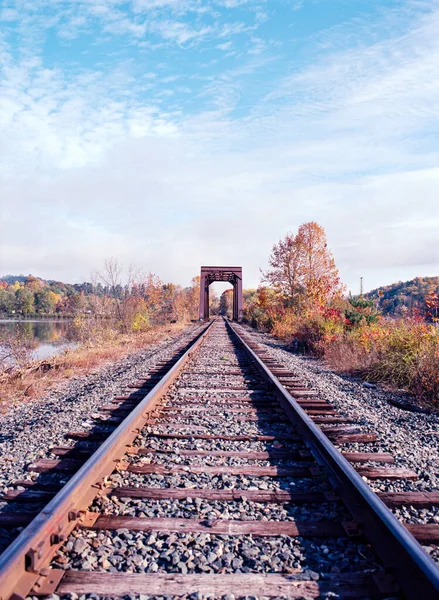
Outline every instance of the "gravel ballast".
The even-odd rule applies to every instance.
[[[159,572],[176,573],[244,573],[273,572],[290,573],[300,568],[304,579],[311,576],[309,570],[313,571],[313,578],[319,579],[322,573],[340,573],[360,571],[371,567],[375,558],[368,545],[360,545],[345,538],[332,538],[324,541],[320,539],[280,536],[276,538],[266,538],[254,536],[241,536],[215,535],[207,533],[158,533],[134,532],[124,529],[113,531],[81,532],[81,538],[72,533],[65,546],[65,553],[59,553],[60,565],[63,569],[74,568],[89,571],[149,573]]]
[[[86,375],[72,378],[66,383],[51,391],[43,398],[9,407],[6,413],[0,416],[0,493],[15,479],[30,478],[26,466],[39,458],[48,456],[50,446],[67,444],[64,435],[67,431],[91,429],[95,424],[89,416],[98,411],[100,406],[108,403],[111,399],[125,391],[127,384],[142,376],[160,360],[170,358],[183,345],[188,343],[198,333],[203,329],[201,325],[187,327],[181,332],[111,364],[103,366]]]
[[[391,453],[395,459],[395,466],[412,468],[420,477],[413,489],[436,492],[439,487],[439,414],[423,414],[410,412],[391,405],[389,400],[404,401],[399,394],[382,389],[378,386],[370,387],[358,379],[336,374],[321,361],[293,354],[286,349],[285,345],[266,334],[256,333],[253,329],[244,326],[245,330],[250,333],[255,341],[265,345],[271,356],[293,372],[302,380],[319,393],[319,397],[327,401],[335,407],[340,415],[354,419],[364,433],[376,433],[379,442],[365,445],[352,444],[343,448],[355,451],[378,451]]]

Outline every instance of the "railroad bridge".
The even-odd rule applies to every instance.
[[[210,284],[216,281],[223,281],[231,283],[233,287],[233,320],[238,321],[242,321],[242,267],[230,267],[208,266],[202,266],[200,278],[200,310],[199,314],[200,320],[207,320],[209,317],[209,288]]]

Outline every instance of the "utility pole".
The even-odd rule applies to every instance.
[[[363,277],[360,277],[360,295],[362,298],[363,294]]]

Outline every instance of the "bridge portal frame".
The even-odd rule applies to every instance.
[[[209,319],[209,288],[210,284],[216,281],[225,281],[231,283],[233,287],[233,320],[238,321],[242,321],[242,309],[243,305],[242,296],[242,267],[230,267],[208,266],[202,266],[200,277],[200,305],[199,318],[204,321]]]

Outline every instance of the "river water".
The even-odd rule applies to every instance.
[[[5,331],[25,337],[27,342],[32,346],[32,357],[39,360],[44,359],[60,353],[64,350],[75,346],[75,341],[72,320],[42,319],[31,319],[27,320],[9,319],[4,319],[0,321],[0,334]]]

